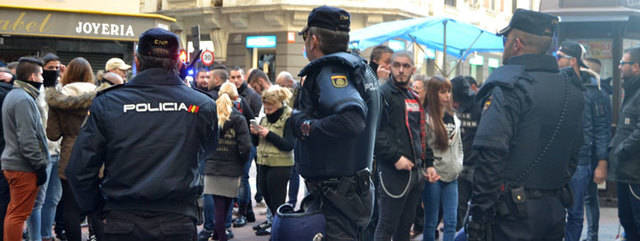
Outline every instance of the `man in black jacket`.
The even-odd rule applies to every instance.
[[[290,119],[297,141],[295,146],[296,166],[303,177],[310,192],[309,198],[317,204],[322,203],[320,210],[327,220],[326,229],[327,240],[357,240],[359,233],[368,224],[371,213],[372,196],[369,167],[373,158],[373,149],[375,133],[380,105],[377,81],[375,75],[363,59],[347,52],[350,27],[350,14],[344,10],[334,7],[322,6],[312,10],[308,18],[307,26],[300,33],[304,39],[307,56],[311,62],[300,72],[299,76],[306,76],[297,98],[294,112]]]
[[[504,39],[504,65],[494,71],[484,83],[476,99],[483,103],[483,113],[472,145],[477,154],[475,165],[469,225],[466,230],[470,241],[491,240],[563,240],[566,209],[571,203],[570,191],[566,187],[577,164],[578,151],[583,142],[582,127],[582,113],[584,102],[580,84],[559,72],[557,63],[553,56],[546,54],[552,47],[553,37],[558,29],[558,17],[528,10],[517,9],[508,26],[499,33]]]
[[[640,48],[637,47],[626,50],[619,64],[619,68],[624,81],[623,86],[625,95],[619,115],[615,134],[609,147],[611,151],[610,152],[608,180],[617,182],[618,214],[621,224],[624,228],[627,240],[640,240],[640,196],[640,164],[640,156],[637,154],[640,149]]]
[[[117,86],[101,93],[93,100],[89,116],[79,134],[72,152],[66,174],[82,211],[94,211],[102,209],[105,213],[104,228],[104,240],[193,240],[196,230],[196,220],[199,213],[196,202],[203,190],[198,171],[198,150],[205,149],[205,160],[211,159],[217,142],[217,119],[215,102],[209,97],[186,86],[178,76],[177,65],[179,49],[179,40],[177,35],[159,28],[153,28],[141,34],[136,56],[138,75],[124,85]],[[98,175],[103,164],[105,176],[101,181]]]
[[[409,241],[409,230],[415,215],[415,207],[420,200],[423,187],[423,164],[429,165],[430,182],[435,174],[431,158],[427,153],[425,134],[425,114],[416,94],[409,87],[411,77],[415,70],[412,57],[407,52],[396,52],[391,58],[391,78],[380,89],[383,102],[381,118],[377,132],[375,150],[378,179],[377,191],[379,206],[379,219],[375,234],[374,240],[386,241],[391,239],[401,241]]]

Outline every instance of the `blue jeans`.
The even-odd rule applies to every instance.
[[[51,178],[51,172],[53,164],[50,160],[46,168],[47,175],[47,179],[45,183],[41,186],[39,188],[35,203],[31,213],[27,221],[27,230],[29,238],[28,240],[33,241],[41,241],[42,239],[41,233],[42,209],[46,197],[47,191],[48,183]]]
[[[243,175],[241,179],[241,183],[239,193],[237,199],[238,197],[238,204],[241,205],[247,205],[250,203],[251,195],[251,190],[249,182],[249,174],[250,168],[252,164],[252,160],[255,158],[256,152],[256,147],[252,145],[249,160],[245,163],[243,173]]]
[[[213,231],[214,229],[215,223],[214,219],[215,215],[215,205],[213,197],[213,195],[208,194],[204,194],[204,224],[203,226],[205,230],[209,231]],[[225,220],[225,227],[230,229],[232,218],[233,202],[231,202],[227,216]]]
[[[585,199],[584,203],[586,212],[588,228],[587,235],[587,241],[597,241],[598,239],[599,224],[600,212],[599,208],[600,208],[598,189],[596,182],[591,181],[588,186],[587,191],[585,195]]]
[[[47,186],[46,196],[41,212],[42,219],[41,224],[41,234],[42,238],[52,238],[52,228],[56,214],[57,205],[61,199],[62,193],[62,188],[58,172],[59,155],[51,156],[52,166],[51,172],[49,172],[49,178]]]
[[[291,176],[289,180],[288,195],[289,200],[288,203],[293,204],[291,205],[296,206],[299,189],[300,183],[300,177],[295,165],[294,165],[291,172]]]
[[[626,240],[635,241],[640,240],[640,184],[633,184],[618,182],[617,184],[618,206],[618,215],[620,222],[624,229],[626,236]]]
[[[425,218],[423,236],[423,240],[428,241],[435,241],[435,232],[438,221],[438,217],[440,205],[442,205],[444,225],[443,241],[454,241],[456,230],[458,199],[458,185],[457,180],[452,182],[446,182],[438,181],[435,183],[425,182],[425,187],[423,193],[423,200],[425,213],[424,218]]]
[[[584,199],[588,186],[592,181],[592,173],[591,165],[578,165],[569,183],[573,194],[573,205],[567,209],[567,221],[565,229],[565,241],[580,241],[580,237],[582,232],[584,217]]]

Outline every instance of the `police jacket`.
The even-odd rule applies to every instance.
[[[578,161],[578,165],[590,165],[594,159],[599,160],[608,160],[608,147],[610,139],[610,132],[611,126],[609,114],[609,97],[602,92],[599,87],[599,77],[593,72],[585,70],[580,71],[580,76],[577,76],[572,68],[568,68],[561,70],[566,72],[570,77],[579,79],[583,85],[584,102],[583,121],[584,145],[580,148]]]
[[[481,105],[472,100],[476,95],[472,95],[469,101],[460,104],[456,111],[457,115],[461,122],[461,136],[462,140],[464,157],[463,158],[463,164],[465,168],[473,166],[476,158],[476,154],[472,148],[473,140],[475,136],[477,128],[481,113]]]
[[[395,80],[391,79],[383,84],[380,88],[382,103],[382,110],[380,116],[379,124],[376,136],[375,148],[376,168],[381,178],[383,179],[387,189],[391,189],[391,193],[400,193],[409,179],[409,171],[405,170],[396,171],[395,164],[402,155],[414,163],[414,171],[419,170],[427,159],[426,155],[425,118],[425,114],[416,94],[412,91],[407,89],[403,89],[395,85]],[[432,158],[429,158],[428,166],[432,166]]]
[[[295,105],[296,110],[292,115],[293,129],[297,139],[295,147],[296,165],[303,177],[307,179],[319,179],[344,176],[352,176],[358,171],[369,167],[373,158],[373,151],[377,121],[380,108],[380,99],[376,77],[362,58],[345,52],[340,52],[326,55],[311,62],[300,72],[299,76],[306,76],[306,80],[300,90]],[[301,124],[306,120],[311,120],[311,130],[308,136],[302,136],[300,130]]]
[[[200,148],[206,150],[205,160],[212,159],[217,141],[217,123],[216,106],[211,98],[186,86],[177,74],[158,68],[151,68],[141,72],[125,85],[111,88],[98,94],[90,108],[90,114],[79,134],[74,145],[66,173],[79,205],[83,211],[97,210],[103,201],[105,210],[135,210],[176,213],[196,218],[196,201],[203,189],[199,176],[197,154]],[[98,175],[100,168],[104,164],[104,179],[99,180]]]
[[[243,175],[243,168],[245,164],[249,159],[250,150],[252,145],[248,127],[245,119],[239,112],[234,110],[230,115],[230,119],[226,121],[221,129],[215,155],[210,159],[206,160],[203,174],[217,176],[222,176],[237,177]]]
[[[640,78],[636,77],[631,80],[625,79],[624,89],[625,91],[625,96],[619,116],[614,137],[612,139],[610,146],[611,150],[610,154],[608,174],[608,179],[612,181],[633,184],[640,184],[640,156],[638,153],[640,153]]]
[[[583,144],[582,126],[575,123],[581,123],[584,100],[581,89],[581,85],[559,72],[556,60],[550,55],[522,55],[507,59],[506,63],[491,74],[479,92],[478,97],[483,105],[483,112],[472,147],[477,150],[478,158],[475,166],[472,207],[472,214],[487,213],[492,209],[500,194],[501,186],[505,188],[523,186],[527,189],[558,190],[569,181],[575,169],[579,147]]]

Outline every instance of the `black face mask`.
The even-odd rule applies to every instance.
[[[31,85],[37,89],[38,90],[40,90],[40,88],[42,85],[42,83],[32,82],[34,81],[23,81]]]

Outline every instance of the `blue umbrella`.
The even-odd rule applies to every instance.
[[[396,39],[402,39],[415,42],[430,48],[445,52],[460,59],[464,59],[472,52],[503,52],[503,42],[501,37],[470,24],[444,17],[425,17],[421,18],[408,19],[382,23],[374,25],[355,31],[350,34],[350,45],[361,50],[381,44],[389,40]]]

